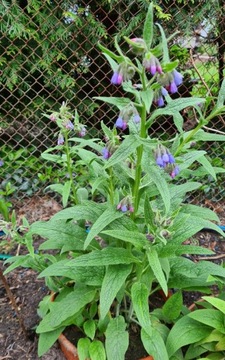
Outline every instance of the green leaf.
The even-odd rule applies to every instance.
[[[160,263],[157,251],[154,249],[149,249],[146,251],[147,255],[149,264],[156,278],[164,293],[167,294],[168,292],[167,282]]]
[[[126,330],[126,324],[124,319],[122,316],[118,316],[117,318],[111,319],[108,325],[107,329],[105,333],[106,338],[105,345],[107,357],[107,360],[124,360],[125,354],[128,348],[129,340],[129,336],[127,331]]]
[[[67,206],[69,197],[70,195],[71,185],[71,181],[66,181],[63,186],[62,193],[62,199],[63,207],[65,208]]]
[[[206,100],[202,98],[195,98],[190,97],[190,98],[181,98],[173,100],[167,104],[167,106],[163,108],[155,110],[150,118],[147,123],[147,126],[151,125],[154,119],[155,119],[159,116],[165,115],[169,115],[173,116],[173,114],[182,110],[187,107],[193,106],[194,107],[198,106],[198,104],[203,102]]]
[[[77,191],[77,197],[79,201],[79,202],[83,202],[84,200],[88,200],[88,195],[89,197],[88,190],[86,188],[82,187],[83,188],[78,188]]]
[[[43,333],[42,332],[39,336],[38,345],[38,356],[40,357],[48,351],[51,347],[57,340],[59,336],[63,331],[65,327],[60,327],[56,329],[49,332]]]
[[[83,220],[93,222],[95,222],[107,207],[103,204],[97,204],[96,202],[88,201],[84,201],[82,205],[77,205],[73,207],[67,208],[55,214],[51,219],[52,220],[66,219],[66,220],[70,219],[79,220]]]
[[[132,135],[128,135],[130,136],[126,136],[123,141],[118,148],[109,159],[106,164],[105,168],[107,168],[112,166],[118,163],[125,161],[130,155],[134,153],[136,149],[140,144],[139,140],[134,136]]]
[[[140,95],[143,102],[145,106],[147,113],[149,114],[151,106],[152,106],[153,96],[154,94],[152,89],[148,89],[144,91],[140,91]]]
[[[163,306],[162,309],[163,314],[171,321],[172,321],[176,320],[179,316],[182,308],[183,303],[182,292],[180,291],[178,291],[170,297],[169,298]]]
[[[202,298],[208,302],[216,308],[220,310],[224,315],[225,313],[225,301],[221,299],[215,297],[203,296]]]
[[[100,101],[104,101],[102,102],[107,103],[117,106],[119,110],[123,109],[126,106],[131,103],[131,100],[129,98],[121,97],[104,97],[98,96],[100,97],[94,97],[92,98]]]
[[[225,135],[213,133],[209,133],[204,131],[205,130],[200,129],[194,136],[193,139],[194,139],[202,141],[225,141]]]
[[[80,267],[93,266],[105,266],[109,265],[126,264],[134,263],[138,262],[137,258],[136,258],[132,255],[131,254],[129,250],[122,248],[117,248],[107,247],[100,250],[96,250],[91,252],[87,254],[82,255],[71,261],[67,266],[76,267],[82,266]]]
[[[168,354],[165,345],[164,341],[157,329],[153,328],[150,334],[148,333],[143,329],[141,329],[141,339],[146,351],[150,355],[155,359],[153,360],[169,360]]]
[[[135,246],[135,247],[140,249],[149,244],[149,243],[147,240],[145,235],[139,232],[122,230],[105,230],[100,233],[105,234],[111,236],[114,238],[127,242],[128,242]]]
[[[219,93],[217,99],[216,107],[217,109],[223,107],[225,98],[225,79],[223,79],[220,90],[219,89]]]
[[[198,162],[204,167],[207,172],[207,173],[211,175],[216,182],[216,174],[213,167],[206,157],[204,156],[202,156],[202,157],[198,159]]]
[[[99,42],[98,43],[98,47],[99,47],[105,56],[106,53],[108,57],[109,55],[109,57],[114,59],[118,62],[121,62],[123,59],[123,57],[116,55],[116,54],[105,47]]]
[[[163,56],[163,63],[169,63],[170,60],[169,56],[169,52],[168,48],[167,41],[164,30],[163,29],[161,25],[157,23],[155,24],[159,27],[161,35],[162,40]],[[167,71],[169,70],[164,70]],[[175,69],[175,66],[174,67]]]
[[[161,169],[156,166],[148,166],[148,165],[145,160],[143,163],[143,169],[149,176],[156,186],[162,198],[165,208],[166,213],[168,213],[170,209],[170,194],[169,190],[168,185],[165,179],[162,175],[162,169]],[[146,155],[147,157],[147,152]]]
[[[91,339],[93,340],[95,336],[96,327],[95,322],[93,319],[88,319],[90,320],[85,321],[83,325],[83,328],[86,335],[87,336]]]
[[[189,314],[187,315],[191,318],[199,322],[214,328],[219,331],[223,333],[225,333],[224,319],[224,317],[223,313],[218,310],[214,309],[202,309],[200,310],[196,310]]]
[[[146,44],[148,50],[150,50],[152,42],[153,36],[153,24],[154,26],[153,19],[153,3],[151,2],[148,8],[147,15],[146,13],[146,18],[144,23],[143,32],[143,38]]]
[[[112,72],[116,72],[118,68],[118,64],[115,60],[114,61],[112,57],[105,53],[102,54],[106,57],[106,58],[110,65],[112,70],[114,71]]]
[[[196,321],[188,317],[189,316],[184,316],[176,322],[169,333],[166,344],[166,346],[169,357],[171,357],[176,351],[184,346],[194,343],[196,343],[204,338],[210,334],[212,330],[211,328]]]
[[[94,340],[90,345],[89,348],[89,352],[91,360],[105,360],[106,358],[106,356],[104,346],[102,342],[98,340]]]
[[[179,112],[174,112],[173,116],[173,120],[176,127],[181,134],[183,131],[183,124],[184,120],[182,116]]]
[[[38,278],[42,277],[55,276],[63,276],[69,279],[73,280],[78,283],[93,286],[101,286],[105,273],[105,268],[100,266],[96,267],[91,266],[70,268],[72,267],[68,266],[72,260],[67,259],[63,259],[65,260],[58,261],[44,269],[39,275]]]
[[[84,229],[80,227],[72,221],[68,221],[63,219],[57,220],[53,218],[46,222],[40,221],[31,224],[30,229],[31,234],[39,235],[45,238],[49,239],[41,244],[39,248],[41,250],[58,249],[66,251],[64,247],[68,250],[83,250],[84,243],[85,237],[86,239],[87,234]]]
[[[77,344],[77,348],[79,359],[80,360],[86,360],[89,356],[89,347],[91,343],[90,339],[86,338],[83,338],[79,339]]]
[[[86,249],[94,237],[98,235],[104,228],[115,220],[120,218],[124,216],[124,215],[122,212],[118,211],[116,211],[114,207],[108,207],[99,217],[94,223],[91,228],[85,241],[84,245],[84,249]]]
[[[36,330],[38,334],[39,333],[52,331],[55,328],[59,327],[68,318],[73,316],[78,313],[78,311],[93,300],[95,295],[95,290],[83,285],[76,285],[73,291],[66,296],[62,298],[60,302],[54,301],[50,306],[50,311],[42,320],[39,324]]]
[[[200,206],[198,206],[191,204],[183,204],[182,209],[181,207],[181,212],[183,212],[191,215],[213,221],[220,222],[220,220],[217,214],[212,210],[211,209]]]
[[[150,335],[151,335],[152,329],[150,318],[149,309],[149,291],[146,285],[142,283],[134,283],[131,289],[131,297],[134,309],[135,312],[138,320],[142,328]]]
[[[124,284],[126,279],[130,273],[132,269],[132,265],[125,265],[119,264],[121,265],[112,265],[107,267],[104,279],[103,280],[101,289],[100,294],[100,315],[101,319],[104,319],[108,312],[117,294],[121,288]]]

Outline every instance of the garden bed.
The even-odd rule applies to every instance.
[[[17,305],[25,326],[27,332],[26,336],[22,331],[17,316],[7,296],[4,286],[0,282],[0,359],[13,359],[11,360],[21,359],[38,360],[37,351],[37,337],[35,333],[35,328],[39,321],[37,313],[37,306],[41,299],[46,295],[48,291],[42,279],[37,279],[36,273],[29,269],[19,268],[7,275],[7,280],[11,290],[15,297]],[[204,259],[218,263],[222,262],[225,255],[225,242],[219,234],[209,231],[202,231],[188,241],[192,244],[195,243],[213,250],[215,254],[211,256],[204,257]],[[135,360],[147,355],[140,341],[138,330],[133,327],[131,337],[131,346],[127,353],[126,360]],[[33,221],[37,220],[39,206],[38,202],[29,201],[26,209],[23,205],[23,215],[32,218]],[[58,360],[65,359],[56,343],[42,358],[44,360]],[[225,224],[225,204],[222,202],[214,204],[210,203],[210,207],[214,208],[220,218],[222,224]],[[188,306],[200,297],[200,293],[184,292],[184,303]],[[158,307],[163,300],[159,297],[154,297],[154,304],[151,300],[150,308]],[[67,333],[68,337],[77,337],[77,334],[72,327],[71,332]],[[40,217],[47,219],[47,206]],[[201,256],[191,256],[192,261],[197,261]],[[35,247],[38,248],[39,244],[42,240],[38,239],[35,243]],[[55,210],[58,211],[56,204],[54,203]],[[43,199],[39,201],[43,206]],[[20,253],[24,251],[21,247]],[[0,267],[3,269],[3,262]],[[32,205],[36,202],[36,207]],[[209,202],[205,205],[209,206]]]

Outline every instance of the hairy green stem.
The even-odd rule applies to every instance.
[[[65,133],[65,143],[64,147],[66,155],[67,171],[68,169],[69,178],[71,182],[72,195],[73,199],[75,205],[78,204],[78,201],[76,188],[74,183],[73,174],[73,170],[71,164],[72,163],[70,154],[69,147],[68,135],[69,134]]]

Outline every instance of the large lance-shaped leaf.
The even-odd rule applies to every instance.
[[[157,251],[154,249],[150,249],[147,251],[147,255],[149,263],[150,266],[164,293],[167,294],[168,292],[167,282],[160,263]]]
[[[131,265],[125,265],[119,264],[121,265],[112,265],[107,267],[104,279],[102,285],[100,295],[100,316],[103,320],[104,319],[110,308],[114,299],[119,291],[123,285],[128,275],[130,274],[132,267]]]
[[[128,332],[126,330],[126,324],[124,319],[122,316],[118,316],[117,318],[111,319],[109,323],[105,334],[106,338],[105,346],[106,348],[107,360],[124,360],[127,349],[128,348],[129,340]]]
[[[166,344],[166,346],[169,357],[171,357],[176,351],[184,346],[197,342],[208,336],[211,333],[212,329],[211,327],[204,325],[192,319],[187,316],[184,316],[176,322],[169,333]]]
[[[141,326],[146,332],[147,334],[151,335],[152,329],[149,312],[149,291],[146,285],[142,283],[134,283],[131,289],[131,294],[132,302],[136,315]]]
[[[147,240],[145,235],[139,232],[122,230],[106,230],[102,232],[102,233],[113,237],[120,240],[131,243],[133,245],[137,248],[142,248],[150,243]]]
[[[78,267],[83,266],[81,267],[94,266],[104,266],[120,264],[128,264],[136,262],[138,262],[138,259],[133,256],[130,252],[129,250],[122,248],[117,248],[107,247],[100,250],[96,250],[86,254],[80,256],[68,263],[68,266],[74,267]]]
[[[188,315],[188,316],[197,321],[206,325],[210,326],[223,333],[224,335],[225,331],[224,320],[224,315],[221,311],[214,309],[204,309],[200,310],[196,310]],[[221,300],[223,301],[223,303],[225,303],[225,301]],[[223,305],[225,309],[225,305],[223,304]]]
[[[75,286],[74,291],[70,293],[58,302],[57,301],[52,303],[50,308],[50,312],[44,317],[36,329],[37,333],[47,332],[51,331],[60,326],[64,321],[73,316],[82,308],[93,300],[95,295],[95,290],[86,286],[80,285],[79,286]]]
[[[151,355],[154,360],[169,360],[168,354],[165,345],[164,341],[160,334],[156,329],[152,328],[152,330],[151,334],[147,333],[143,328],[141,331],[141,339],[144,346],[148,354]]]
[[[148,50],[150,50],[152,42],[153,36],[153,3],[151,2],[148,9],[146,17],[144,24],[143,33],[143,39],[144,39],[147,46]]]
[[[135,152],[135,150],[140,144],[139,140],[134,136],[132,135],[125,137],[123,141],[119,147],[115,152],[109,159],[106,164],[105,168],[106,168],[110,167],[116,164],[126,160],[129,156]]]
[[[94,237],[98,235],[107,225],[111,223],[115,220],[120,218],[124,216],[124,215],[122,212],[114,210],[116,209],[112,207],[109,207],[104,211],[94,223],[89,232],[84,244],[84,249],[86,249]]]
[[[94,202],[90,201],[85,201],[81,204],[83,205],[78,205],[68,208],[65,209],[59,212],[52,217],[52,219],[56,220],[61,219],[66,219],[83,220],[87,220],[93,222],[95,222],[103,212],[105,210],[106,206],[103,204],[98,204]]]
[[[160,194],[165,207],[166,213],[168,213],[170,209],[170,192],[168,186],[168,185],[165,179],[162,175],[162,169],[161,169],[156,166],[150,166],[148,163],[148,154],[146,153],[144,157],[143,165],[143,169],[149,176],[156,186]]]

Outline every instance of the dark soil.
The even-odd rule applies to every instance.
[[[19,268],[6,275],[7,282],[16,300],[20,316],[23,320],[26,331],[26,334],[23,333],[16,313],[8,297],[2,282],[0,280],[0,360],[8,359],[15,360],[36,360],[40,359],[37,355],[37,346],[38,340],[35,332],[35,328],[40,320],[37,314],[37,306],[40,301],[48,292],[43,280],[37,279],[36,273],[30,269]],[[219,234],[207,231],[202,231],[189,241],[206,247],[212,249],[215,253],[212,257],[208,256],[203,259],[221,263],[225,257],[225,242]],[[138,329],[134,327],[130,333],[130,347],[125,360],[137,360],[147,355],[144,350],[139,339]],[[41,219],[45,220],[55,212],[59,211],[60,207],[55,204],[51,208],[55,211],[50,211],[50,215],[43,214],[43,203],[41,203],[42,214],[34,215],[35,208],[28,201],[28,209],[22,208],[24,213],[30,222]],[[64,360],[64,356],[56,343],[41,359],[46,360]],[[201,294],[187,292],[184,294],[185,304],[188,306],[200,297]],[[224,204],[220,204],[218,214],[221,220],[221,223],[225,225],[225,213],[221,209],[225,208]],[[77,333],[72,330],[66,335],[76,337],[72,340],[76,343]],[[2,261],[0,261],[0,269],[4,271],[4,266]],[[192,260],[197,262],[200,257],[194,256]],[[158,303],[163,300],[159,297],[154,300]],[[50,206],[46,206],[47,212]],[[32,220],[28,218],[32,216]],[[2,251],[0,246],[0,253]]]

